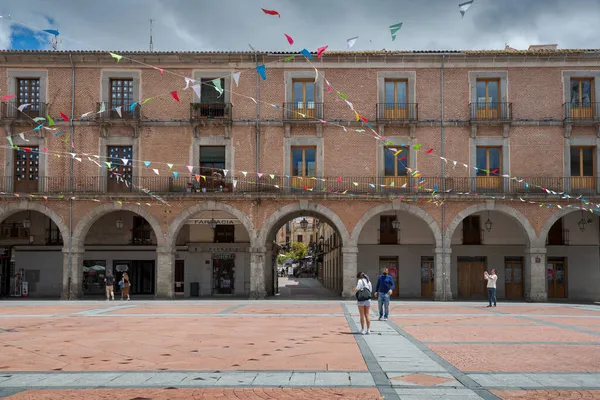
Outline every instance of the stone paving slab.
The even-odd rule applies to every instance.
[[[505,374],[501,373],[479,374],[468,374],[468,376],[480,384],[485,387],[509,388],[528,388],[535,389],[547,387],[560,388],[560,387],[575,388],[600,389],[600,373],[565,373],[561,374],[545,373],[521,373]]]
[[[445,388],[435,389],[408,389],[404,388],[395,390],[402,400],[441,400],[445,399],[458,400],[478,400],[482,398],[473,391],[466,389]]]
[[[575,399],[598,400],[600,399],[600,390],[492,390],[493,393],[503,400],[536,400],[559,399],[559,400],[566,399]]]

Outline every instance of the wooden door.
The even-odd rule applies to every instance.
[[[311,79],[299,79],[293,81],[293,91],[292,95],[294,102],[293,106],[292,119],[315,118],[316,115],[315,110],[315,99],[316,95],[315,93],[316,83]]]
[[[14,192],[21,192],[30,193],[39,191],[39,148],[35,146],[33,147],[20,147],[14,150]]]
[[[392,292],[392,296],[395,297],[399,296],[399,279],[398,262],[397,258],[380,258],[379,263],[379,271],[381,271],[385,268],[388,268],[389,274],[392,278],[394,282],[394,288]]]
[[[547,264],[548,295],[548,298],[567,298],[567,269],[566,260],[564,259],[550,259]]]
[[[421,298],[432,298],[434,290],[434,262],[433,257],[423,257],[421,263]]]
[[[509,259],[505,260],[505,297],[508,299],[521,299],[524,297],[523,288],[523,260],[519,258],[520,259]]]
[[[484,262],[458,262],[458,297],[486,297],[486,282],[484,278],[485,264]]]
[[[174,291],[176,295],[183,295],[184,293],[184,260],[176,260],[175,263],[175,282]]]

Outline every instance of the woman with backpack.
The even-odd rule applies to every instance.
[[[361,329],[361,334],[365,335],[371,334],[370,327],[370,311],[371,301],[372,285],[367,275],[360,271],[357,276],[358,281],[355,289],[360,317]],[[366,331],[365,328],[365,319],[366,321]]]

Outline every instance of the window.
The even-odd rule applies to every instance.
[[[48,224],[46,230],[46,245],[62,245],[63,243],[62,236],[60,230],[54,222],[48,217]]]
[[[132,244],[151,244],[151,234],[152,228],[148,222],[142,217],[134,216],[133,219],[132,240]]]
[[[565,245],[565,237],[563,229],[563,219],[561,218],[555,222],[552,226],[548,233],[547,241],[547,245],[555,246]]]
[[[466,217],[463,221],[463,245],[481,245],[481,236],[480,217],[475,215]]]
[[[225,146],[200,146],[200,152],[199,150],[200,158],[200,174],[204,175],[211,176],[215,173],[219,174],[223,174],[223,169],[227,168],[225,167],[226,163],[225,156],[226,151]]]
[[[476,92],[477,98],[478,108],[497,108],[499,103],[500,81],[497,79],[478,79],[476,85]]]
[[[316,147],[292,147],[291,152],[292,161],[291,159],[292,169],[291,167],[292,176],[303,177],[316,177]]]
[[[589,78],[577,79],[579,78],[571,78],[571,103],[572,107],[577,108],[591,107],[591,103],[594,101],[593,96],[593,92],[594,80]]]
[[[398,244],[398,233],[393,227],[393,223],[396,219],[396,216],[382,215],[380,218],[380,239],[379,244]]]
[[[110,89],[111,93],[110,102],[110,107],[111,109],[119,107],[123,107],[124,111],[129,111],[129,107],[134,101],[133,79],[110,79]]]
[[[131,191],[132,175],[132,146],[107,146],[107,152],[111,168],[108,173],[108,186],[107,188],[109,192],[122,192]],[[127,160],[127,164],[125,164],[123,160]]]
[[[315,118],[315,99],[316,85],[313,79],[294,79],[292,82],[292,92],[293,104],[292,108],[293,112],[292,118],[304,118],[297,113],[305,114],[307,118]]]
[[[477,147],[476,159],[477,169],[477,177],[498,177],[501,173],[502,166],[501,163],[501,148],[497,147]]]
[[[595,153],[595,148],[591,147],[570,147],[571,159],[571,177],[593,177],[595,170],[594,166],[595,162],[594,151]]]
[[[28,147],[19,147],[14,150],[14,174],[13,178],[14,190],[16,192],[34,192],[38,190],[39,178],[39,148],[36,146],[32,146]]]
[[[22,223],[17,224],[15,221],[11,223],[2,223],[0,235],[0,239],[29,239],[29,230],[23,227]]]
[[[297,235],[297,242],[303,243],[303,235]]]
[[[384,173],[386,177],[390,177],[407,176],[408,174],[407,168],[409,164],[408,161],[408,151],[409,151],[407,147],[402,148],[395,151],[390,148],[386,147],[384,150],[384,161],[385,159]],[[399,152],[397,151],[402,150]]]
[[[202,104],[225,104],[224,94],[220,95],[215,87],[213,82],[214,78],[202,78],[201,81],[201,98],[200,100]],[[221,88],[225,89],[225,82],[224,78],[220,78]]]
[[[214,243],[234,243],[235,239],[235,225],[217,225],[214,231]]]
[[[17,81],[18,88],[17,97],[17,102],[18,106],[25,104],[31,104],[23,110],[28,115],[32,117],[40,116],[40,79],[31,78],[23,79],[18,78]]]
[[[385,80],[384,87],[385,104],[384,107],[384,119],[404,119],[408,118],[408,107],[407,103],[408,95],[408,80]]]

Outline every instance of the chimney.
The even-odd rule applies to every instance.
[[[504,50],[508,52],[514,52],[518,51],[517,49],[510,47],[507,43]]]
[[[543,45],[530,45],[529,49],[527,50],[531,51],[548,50],[557,50],[557,44],[547,44]]]

